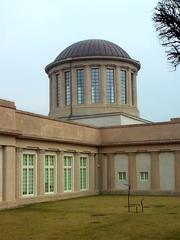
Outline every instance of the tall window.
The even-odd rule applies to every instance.
[[[77,103],[80,104],[84,104],[85,102],[85,87],[84,74],[84,70],[82,69],[78,70],[77,71]]]
[[[98,103],[100,100],[100,85],[99,72],[99,68],[92,68],[91,71],[91,95],[92,103]]]
[[[66,71],[68,72],[65,72],[65,103],[66,105],[70,105],[71,103],[71,75],[70,71]]]
[[[134,75],[135,74],[131,73],[131,91],[132,101],[132,105],[134,105]]]
[[[125,70],[121,70],[121,102],[122,104],[126,104],[127,102],[127,92],[126,94],[127,91],[126,72]]]
[[[44,164],[45,170],[45,193],[54,193],[55,191],[55,155],[45,155],[45,166]]]
[[[127,92],[126,94],[127,90],[127,82],[126,77],[127,79],[126,75],[126,71],[125,70],[121,70],[121,102],[122,104],[126,104],[127,102]]]
[[[88,186],[88,161],[87,157],[80,157],[80,190],[87,190]]]
[[[106,86],[107,102],[110,103],[114,103],[115,101],[115,96],[114,81],[114,69],[106,69]]]
[[[56,74],[56,106],[59,107],[60,105],[60,74]]]
[[[35,154],[23,154],[22,167],[22,194],[23,196],[34,195],[35,191]]]
[[[72,156],[64,156],[64,190],[65,192],[72,191]]]

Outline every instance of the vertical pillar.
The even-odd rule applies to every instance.
[[[102,154],[101,157],[101,188],[102,186],[101,190],[103,191],[107,191],[108,187],[108,180],[107,182],[108,178],[107,180],[108,176],[108,171],[107,160],[107,156],[104,154]]]
[[[52,112],[52,107],[53,109],[52,102],[53,102],[52,97],[52,75],[49,75],[49,111]]]
[[[101,102],[103,105],[106,104],[106,67],[103,65],[101,65],[100,70],[100,75],[101,89]]]
[[[44,186],[44,167],[45,151],[43,150],[39,150],[37,153],[37,174],[38,172],[37,177],[37,195],[40,196],[44,195],[45,191]]]
[[[95,163],[95,154],[90,154],[89,157],[89,172],[88,170],[89,174],[89,189],[90,191],[94,191],[95,189],[95,178],[96,180],[95,175],[95,166],[96,168]]]
[[[54,112],[56,108],[56,75],[54,72],[51,76],[52,85],[51,83],[52,89],[52,112]]]
[[[77,80],[76,73],[76,69],[72,67],[71,70],[71,84],[72,88],[71,93],[72,91],[72,97],[71,95],[72,99],[72,106],[77,105]]]
[[[134,106],[137,107],[137,73],[134,73],[134,77],[133,82],[134,82],[133,86],[133,90],[134,102]]]
[[[85,69],[85,103],[87,104],[91,104],[91,70],[90,66],[86,66]]]
[[[57,194],[59,194],[63,193],[64,189],[63,180],[63,159],[64,153],[63,151],[59,151],[57,154]]]
[[[65,72],[62,70],[60,70],[60,107],[64,107],[65,105]]]
[[[151,190],[159,190],[160,188],[160,181],[159,166],[159,156],[158,152],[152,152],[151,155]]]
[[[100,190],[100,158],[98,153],[96,153],[95,156],[95,190],[98,191]]]
[[[129,68],[128,67],[127,74],[127,104],[131,106],[132,105],[132,101],[131,86],[131,72]]]
[[[176,151],[175,154],[175,189],[176,191],[180,191],[180,150],[178,151]]]
[[[115,71],[115,80],[116,92],[115,97],[116,95],[116,101],[114,101],[118,104],[120,104],[121,101],[120,96],[120,70],[118,66],[116,66]]]
[[[3,184],[4,182],[3,200],[8,202],[15,201],[16,195],[16,191],[15,193],[16,187],[16,149],[14,146],[5,146],[4,149],[4,166],[3,173],[4,171],[3,177],[4,175]]]
[[[17,148],[16,151],[16,197],[18,200],[21,196],[22,195],[21,190],[22,185],[21,174],[22,159],[23,149],[19,148]]]
[[[0,148],[0,203],[2,200],[2,194],[3,188],[2,190],[3,184],[3,149],[1,145]]]
[[[79,192],[80,190],[80,153],[75,153],[74,158],[74,192]]]
[[[136,166],[136,153],[129,153],[128,156],[128,171],[129,179],[129,183],[131,187],[131,190],[137,190],[137,181]]]
[[[107,162],[108,170],[107,168],[108,172],[108,190],[114,190],[115,188],[115,171],[114,158],[114,154],[107,154]]]

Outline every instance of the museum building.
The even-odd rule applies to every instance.
[[[167,122],[153,123],[140,117],[138,108],[137,93],[137,75],[140,68],[140,63],[132,58],[119,46],[109,41],[93,39],[76,42],[68,47],[59,54],[53,62],[46,66],[45,70],[49,78],[49,116],[44,116],[16,109],[15,103],[0,99],[0,208],[8,208],[30,203],[99,194],[127,194],[127,183],[131,186],[132,194],[175,195],[180,194],[180,118],[174,118]]]

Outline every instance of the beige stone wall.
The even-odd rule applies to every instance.
[[[127,190],[127,185],[125,185],[129,183],[128,179],[129,175],[128,170],[128,154],[117,154],[114,156],[115,166],[115,186],[116,190]],[[118,173],[120,172],[125,172],[127,176],[127,179],[125,180],[119,180],[119,178]]]
[[[136,193],[153,194],[180,194],[180,137],[180,121],[174,121],[165,123],[149,124],[103,128],[95,128],[72,123],[68,123],[54,120],[42,116],[16,110],[12,105],[4,104],[1,102],[0,110],[3,114],[0,120],[0,191],[0,208],[4,208],[29,203],[95,194],[99,192],[112,192],[125,193],[127,190],[118,182],[117,173],[120,169],[128,171],[128,182],[131,186],[131,192]],[[22,197],[22,156],[23,152],[33,152],[36,156],[36,163],[35,170],[36,174],[35,181],[36,184],[34,196]],[[49,153],[56,155],[56,187],[54,194],[45,194],[44,189],[44,157]],[[63,183],[63,156],[70,153],[73,157],[73,190],[70,192],[64,192]],[[79,162],[80,156],[88,156],[88,189],[85,191],[80,191],[79,166]],[[138,174],[140,170],[146,170],[147,168],[149,172],[150,178],[147,185],[141,185],[138,181]],[[127,156],[124,164],[124,159],[122,156]],[[7,120],[11,117],[13,120]]]
[[[2,200],[3,194],[2,190],[3,192],[3,150],[1,145],[0,147],[0,203]]]
[[[160,188],[161,190],[165,190],[174,191],[175,189],[175,160],[174,153],[170,152],[159,153],[159,162],[160,180]]]
[[[136,154],[136,165],[137,181],[137,189],[140,190],[150,190],[151,188],[151,155],[148,153],[140,153]],[[141,180],[140,177],[140,173],[142,172],[147,172],[148,174],[148,179],[146,180]]]

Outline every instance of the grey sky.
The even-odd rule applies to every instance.
[[[52,61],[66,47],[75,42],[86,39],[95,38],[103,39],[111,41],[122,47],[133,58],[140,61],[142,67],[138,76],[138,100],[141,117],[154,121],[165,121],[172,117],[180,117],[180,67],[174,73],[168,64],[166,59],[165,50],[160,44],[154,29],[152,19],[153,8],[154,8],[158,0],[93,0],[89,1],[85,0],[7,0],[0,0],[0,68],[1,72],[0,83],[0,98],[15,101],[18,109],[29,111],[46,115],[48,114],[48,78],[44,71],[44,67]]]

